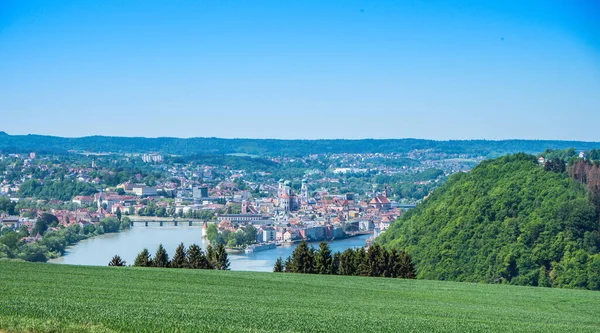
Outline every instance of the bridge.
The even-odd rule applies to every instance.
[[[131,220],[130,226],[144,226],[146,227],[153,226],[203,226],[204,221],[196,220],[184,220],[162,219],[135,219],[137,220]],[[205,221],[208,223],[215,223],[213,222]]]

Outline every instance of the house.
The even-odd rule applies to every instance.
[[[271,242],[275,241],[276,237],[276,233],[275,229],[271,228],[264,228],[262,232],[262,241],[265,242]]]
[[[94,200],[95,199],[91,196],[75,196],[72,201],[74,203],[79,204],[77,205],[89,206],[93,204]]]
[[[138,196],[155,196],[157,195],[157,191],[156,187],[152,187],[143,185],[136,185],[132,187],[132,192]]]
[[[384,196],[376,196],[370,201],[369,206],[381,210],[387,210],[391,209],[391,202]]]

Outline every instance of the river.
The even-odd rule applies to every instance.
[[[50,260],[51,263],[56,263],[76,265],[85,265],[106,266],[114,255],[118,255],[129,264],[133,264],[135,257],[142,249],[147,248],[153,255],[159,244],[163,244],[170,257],[174,254],[176,248],[182,241],[186,247],[194,243],[199,245],[205,250],[209,241],[201,239],[201,227],[174,226],[152,227],[134,226],[130,230],[122,231],[118,233],[105,234],[84,240],[75,245],[68,248],[62,257]],[[272,271],[275,262],[278,257],[287,258],[298,244],[285,244],[277,248],[248,254],[244,253],[229,253],[230,270],[249,271]],[[364,235],[345,239],[337,240],[329,242],[332,252],[343,251],[348,248],[364,246],[368,235]],[[311,243],[314,247],[318,247],[319,243]]]

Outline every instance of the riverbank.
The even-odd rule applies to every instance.
[[[114,234],[107,234],[91,238],[80,242],[76,245],[68,248],[63,256],[49,261],[53,263],[80,265],[106,266],[114,255],[118,255],[129,264],[132,264],[138,253],[147,248],[152,255],[161,243],[168,253],[174,253],[177,246],[183,242],[186,247],[197,243],[204,251],[208,245],[208,240],[202,238],[202,227],[172,226],[136,227]],[[277,258],[290,256],[297,244],[283,244],[274,249],[248,254],[241,251],[236,253],[232,252],[229,256],[232,270],[247,271],[271,271]],[[366,235],[328,242],[333,252],[339,251],[343,253],[344,249],[365,246]],[[315,242],[313,246],[317,247],[319,243]]]

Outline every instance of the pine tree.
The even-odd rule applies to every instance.
[[[181,244],[176,248],[175,254],[171,260],[170,265],[171,268],[185,268],[187,265],[186,254],[186,250],[183,243],[179,243]]]
[[[216,255],[212,245],[209,244],[207,247],[206,254],[207,259],[210,264],[211,268],[216,268]]]
[[[159,246],[155,254],[153,262],[155,268],[156,267],[168,267],[169,265],[169,258],[167,253],[162,244],[159,244]]]
[[[119,209],[121,208],[117,208],[116,215],[116,216],[119,221],[120,222],[121,222],[122,214],[121,210]]]
[[[379,244],[373,244],[369,249],[367,253],[368,269],[368,276],[379,277],[385,276],[385,273],[387,266],[386,250],[382,248]]]
[[[320,274],[330,274],[331,267],[332,261],[331,251],[326,241],[320,242],[319,251],[315,253],[315,273]]]
[[[135,267],[149,267],[153,266],[152,259],[149,252],[145,247],[137,256],[135,259],[134,264]]]
[[[116,255],[115,255],[108,264],[108,266],[125,266],[126,264],[126,262],[122,260],[120,256]]]
[[[283,262],[281,257],[279,257],[276,261],[273,270],[273,272],[282,272],[284,268],[283,266]]]
[[[357,251],[355,251],[355,264],[354,264],[356,268],[355,273],[354,275],[363,276],[368,276],[369,274],[369,266],[368,262],[367,253],[364,248],[361,248]]]
[[[341,254],[340,252],[335,252],[332,259],[332,263],[330,267],[330,270],[328,274],[334,275],[338,275],[340,262]]]
[[[193,243],[188,249],[186,256],[187,264],[187,268],[196,269],[211,269],[213,268],[206,257],[206,256],[199,246]]]
[[[293,266],[292,260],[291,256],[288,256],[284,264],[284,270],[286,273],[290,273],[294,271]]]
[[[314,248],[309,249],[308,245],[306,241],[302,241],[295,249],[292,254],[292,268],[294,273],[312,273],[314,267],[313,256]]]
[[[346,249],[341,255],[340,258],[338,274],[341,275],[355,275],[356,273],[355,258],[356,257],[354,249],[348,248],[350,249]]]
[[[219,244],[217,248],[216,255],[216,261],[217,263],[216,268],[219,270],[228,270],[229,268],[230,263],[229,262],[227,253],[223,244]]]
[[[403,278],[407,278],[411,279],[415,278],[416,274],[414,268],[414,266],[410,257],[406,252],[401,251],[399,254],[400,271],[399,272],[398,277]]]

